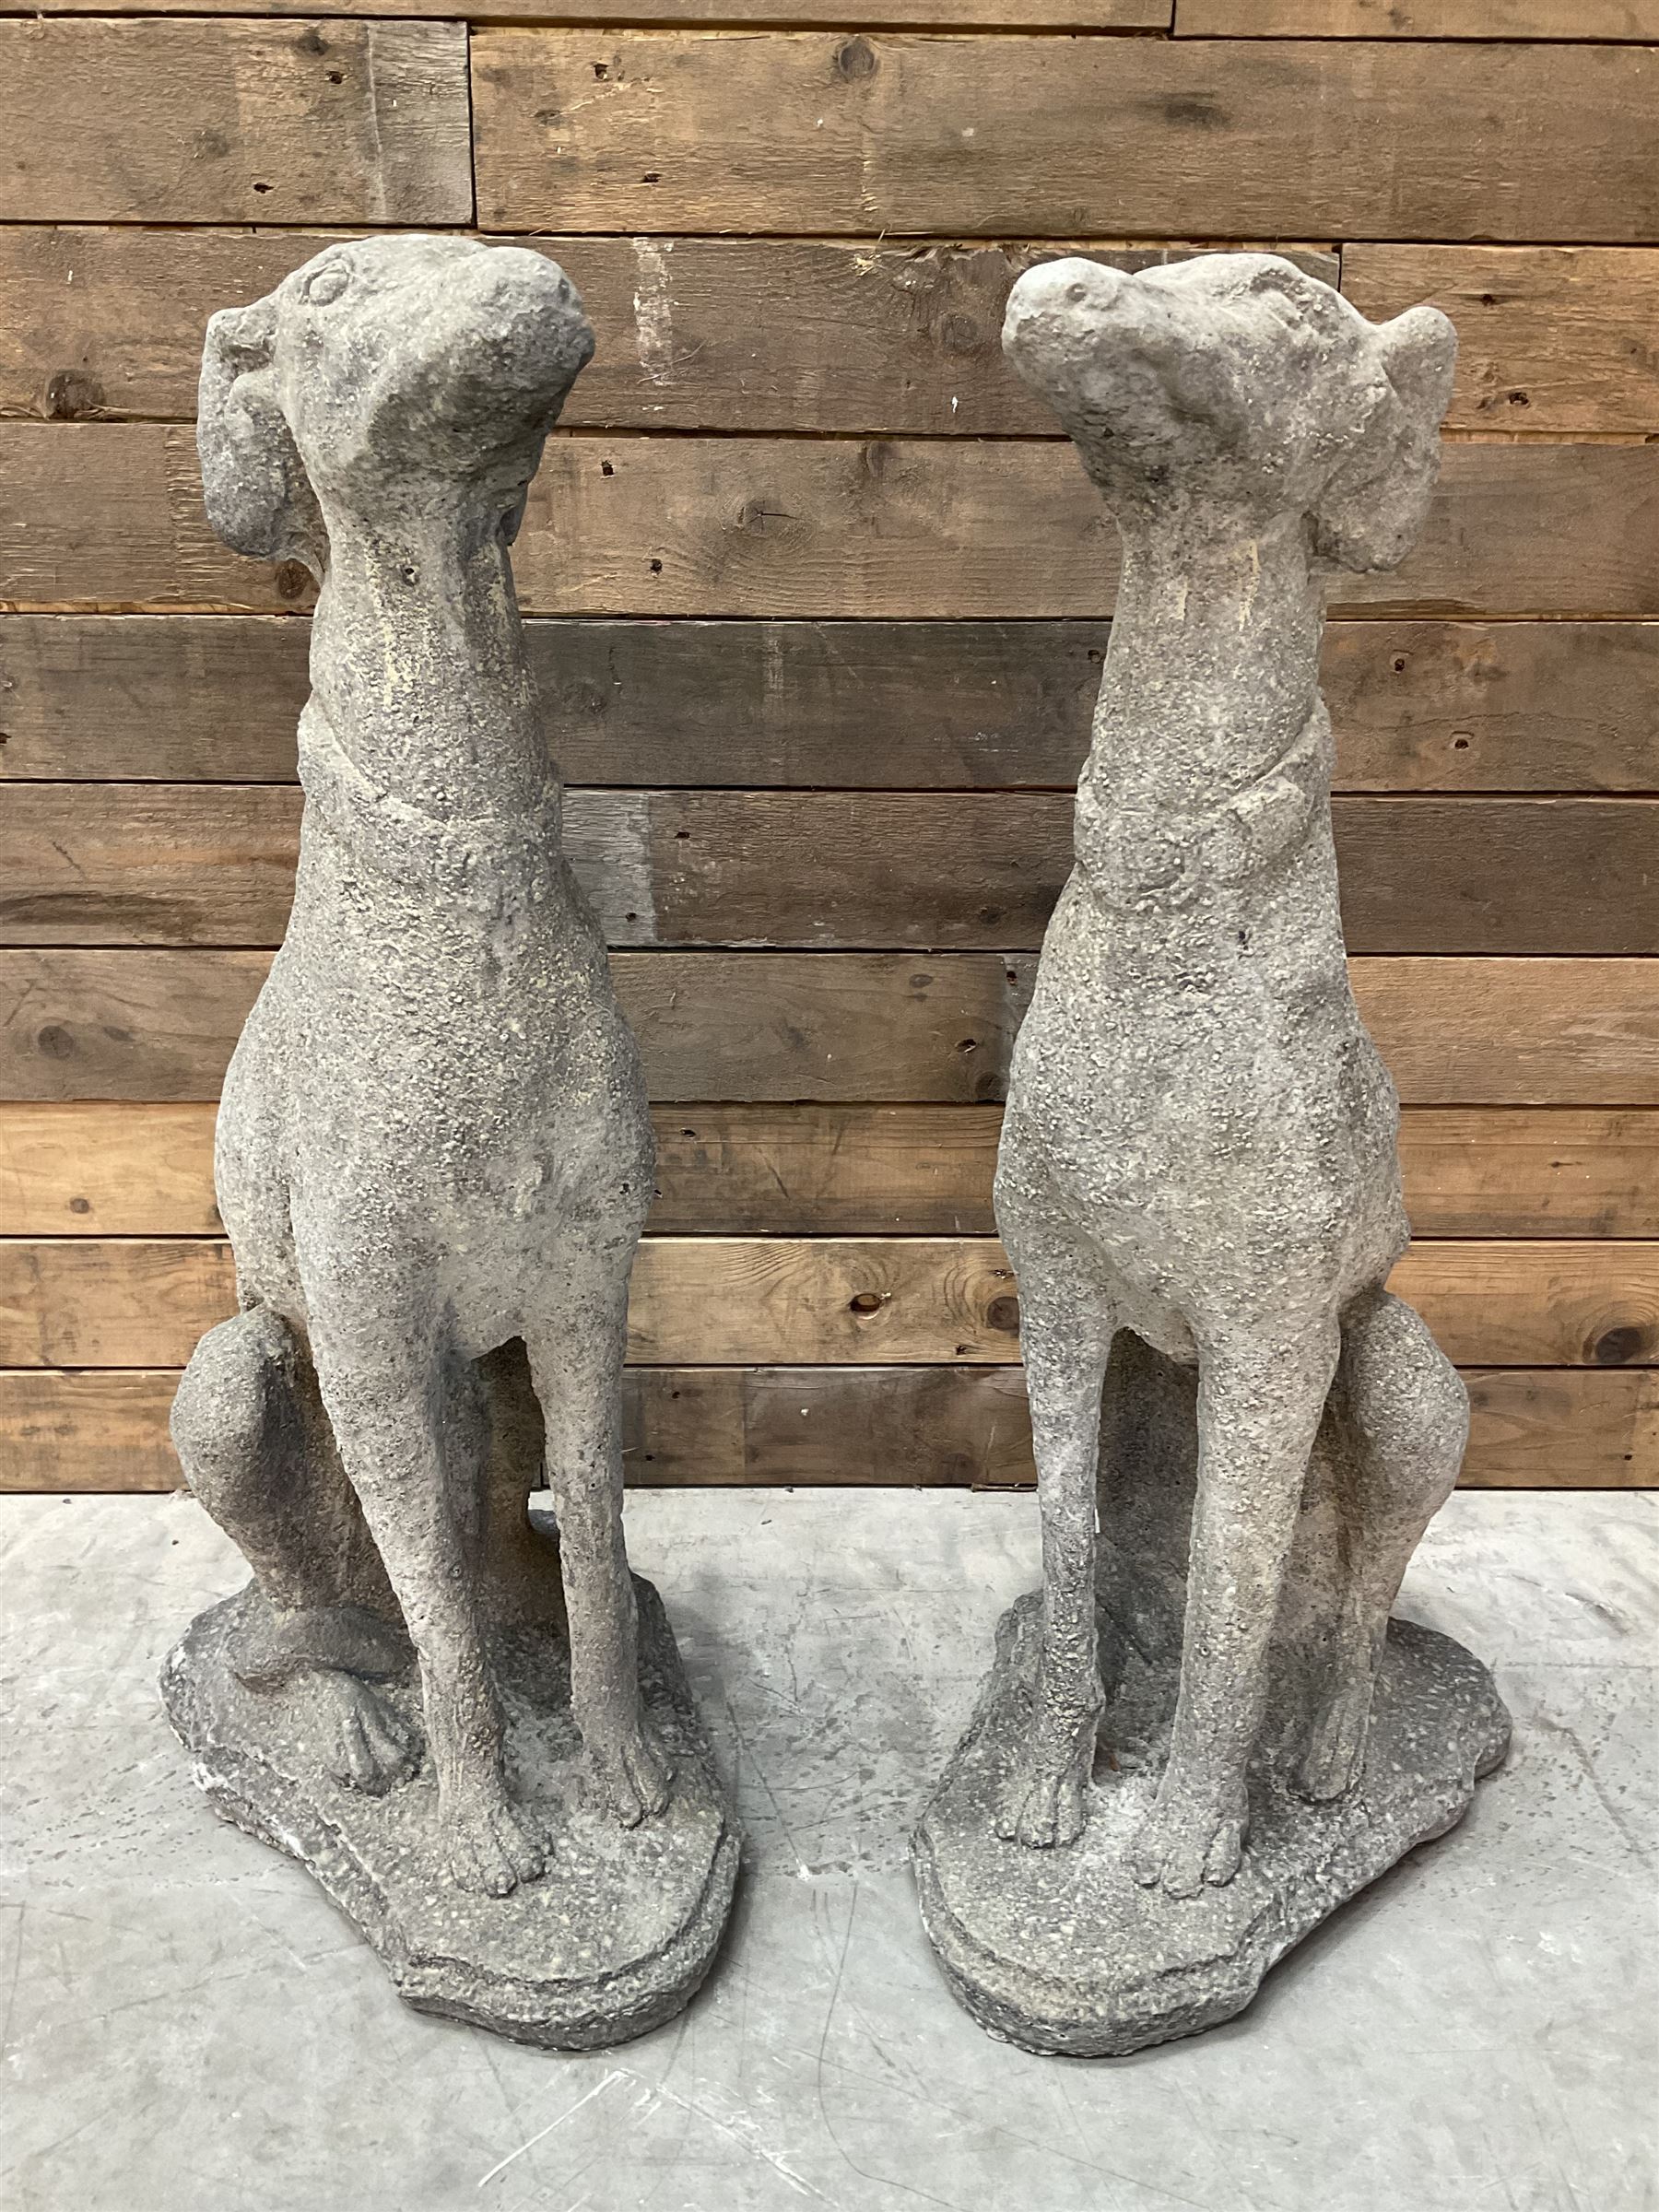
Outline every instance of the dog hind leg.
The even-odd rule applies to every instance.
[[[254,1307],[206,1332],[185,1371],[172,1408],[171,1433],[191,1490],[251,1565],[264,1604],[238,1632],[231,1645],[231,1667],[247,1687],[269,1690],[309,1677],[325,1711],[325,1767],[342,1783],[379,1794],[413,1773],[419,1759],[417,1741],[394,1710],[369,1685],[401,1672],[409,1656],[391,1593],[333,1445],[308,1356],[297,1333],[270,1307]]]

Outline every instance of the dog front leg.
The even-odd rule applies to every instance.
[[[1338,1359],[1341,1334],[1334,1314],[1292,1334],[1200,1335],[1199,1460],[1191,1543],[1181,1684],[1169,1758],[1153,1806],[1129,1849],[1134,1877],[1179,1897],[1195,1895],[1205,1882],[1226,1884],[1237,1870],[1247,1829],[1246,1772],[1265,1711],[1269,1643],[1312,1445]]]
[[[322,1396],[344,1462],[418,1653],[429,1746],[438,1783],[442,1849],[457,1884],[500,1897],[543,1872],[545,1841],[532,1814],[509,1801],[502,1770],[500,1717],[481,1641],[471,1547],[454,1509],[451,1481],[477,1472],[450,1468],[441,1416],[449,1394],[439,1384],[441,1347],[436,1331],[412,1330],[406,1312],[359,1313],[344,1327],[312,1299],[312,1348]]]
[[[630,1240],[623,1251],[606,1244],[559,1261],[562,1283],[524,1340],[547,1435],[547,1477],[555,1502],[570,1643],[572,1716],[581,1733],[589,1790],[621,1824],[631,1827],[663,1808],[668,1798],[672,1770],[665,1750],[644,1721],[639,1690],[636,1606],[624,1541],[620,1399],[626,1335]]]
[[[1114,1330],[1097,1289],[1070,1277],[1053,1282],[1029,1262],[1020,1271],[1021,1334],[1038,1478],[1043,1560],[1042,1640],[1030,1735],[1007,1783],[997,1824],[1001,1835],[1038,1849],[1072,1842],[1086,1826],[1086,1797],[1103,1700],[1097,1653],[1095,1569],[1097,1488],[1102,1386]]]

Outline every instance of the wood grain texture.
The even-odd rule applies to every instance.
[[[219,21],[189,17],[151,19],[42,18],[0,20],[0,141],[11,149],[0,174],[0,219],[32,222],[235,222],[463,224],[472,216],[466,29],[461,22]]]
[[[1342,289],[1364,313],[1377,321],[1427,300],[1450,314],[1459,334],[1457,372],[1448,427],[1547,433],[1659,433],[1659,251],[1590,247],[1453,247],[1357,243],[1343,254]],[[1652,10],[1659,36],[1659,4]]]
[[[612,785],[959,789],[1070,787],[1085,753],[1110,626],[1097,621],[856,622],[605,620],[532,620],[527,633],[551,750],[572,782]],[[1333,623],[1326,633],[1323,682],[1338,733],[1338,789],[1382,792],[1659,792],[1659,623],[1430,621],[1389,618]],[[16,615],[0,623],[0,779],[293,781],[296,722],[307,694],[308,622],[301,617]]]
[[[870,1368],[630,1369],[623,1380],[625,1471],[629,1488],[740,1485],[1025,1488],[1034,1483],[1023,1375],[1018,1368]],[[1465,1371],[1474,1416],[1462,1487],[1634,1488],[1659,1482],[1659,1374],[1652,1370],[1480,1370]],[[182,1485],[166,1425],[179,1374],[173,1370],[85,1371],[0,1371],[0,1492],[168,1491]]]
[[[960,1235],[993,1233],[992,1183],[1002,1111],[998,1107],[662,1103],[653,1110],[658,1151],[653,1234]],[[1401,1127],[1401,1165],[1414,1231],[1420,1237],[1659,1239],[1659,1113],[1636,1110],[1438,1108],[1406,1108]],[[170,1236],[222,1233],[213,1196],[213,1105],[87,1102],[0,1105],[0,1236]]]
[[[1642,46],[1358,44],[1340,41],[1097,41],[479,29],[472,45],[479,219],[489,228],[609,231],[774,231],[968,235],[1645,241],[1659,237],[1659,174],[1650,155],[1659,59]]]
[[[550,439],[514,558],[521,600],[528,612],[608,615],[1041,618],[1109,613],[1118,568],[1116,531],[1065,442],[1012,441],[750,439],[573,434]],[[1399,572],[1335,581],[1335,608],[1447,615],[1659,615],[1659,445],[1476,443],[1451,446],[1421,542]],[[272,613],[309,604],[311,582],[299,564],[243,560],[218,544],[203,513],[193,434],[181,425],[10,423],[0,427],[0,461],[14,495],[0,514],[0,603],[62,610],[218,607]]]
[[[1085,30],[1162,30],[1170,25],[1172,0],[859,0],[858,19],[866,26],[969,29],[1048,28]],[[848,0],[625,0],[629,21],[685,27],[701,18],[718,24],[809,26],[846,21]],[[309,6],[305,0],[259,0],[261,17],[349,15],[361,18],[425,18],[455,12],[446,0],[326,0],[324,6]],[[54,13],[144,16],[174,12],[180,0],[124,0],[118,12],[108,0],[54,0]],[[561,22],[607,24],[618,14],[618,0],[559,0],[558,16]],[[493,22],[547,19],[549,0],[489,0],[488,16]],[[207,16],[247,13],[251,0],[191,0],[192,12]]]
[[[1659,41],[1659,6],[1654,0],[1176,0],[1176,36],[1317,38],[1610,41]]]
[[[1008,289],[1031,263],[1077,249],[1130,270],[1190,253],[1182,245],[888,245],[819,241],[533,237],[514,241],[556,257],[578,286],[598,342],[595,358],[576,383],[560,420],[568,428],[875,434],[1060,435],[1053,417],[1004,363],[999,338]],[[217,309],[258,299],[331,240],[349,233],[129,229],[65,227],[0,230],[0,414],[58,419],[194,418],[204,324]],[[1332,285],[1340,272],[1334,251],[1279,248]]]
[[[1030,955],[624,952],[611,958],[619,997],[641,1044],[652,1093],[660,1100],[972,1103],[998,1100],[1036,964]],[[1408,1104],[1659,1106],[1659,960],[1494,959],[1399,958],[1350,963],[1359,1006]],[[269,960],[263,952],[51,949],[0,951],[0,1100],[211,1100]]]
[[[1018,1309],[1013,1275],[994,1238],[646,1238],[635,1262],[629,1315],[629,1359],[648,1365],[1012,1364],[1018,1359]],[[1445,1351],[1461,1365],[1651,1366],[1659,1361],[1659,1247],[1650,1242],[1500,1241],[1430,1242],[1415,1246],[1396,1269],[1392,1287],[1418,1308]],[[235,1308],[230,1246],[218,1239],[65,1239],[0,1241],[0,1367],[182,1367],[203,1332]]]
[[[1072,799],[1067,794],[568,791],[564,841],[612,946],[839,949],[1038,949],[1053,904],[1073,866]],[[1659,955],[1659,800],[1384,797],[1338,798],[1334,806],[1347,945],[1354,954]],[[0,945],[274,947],[281,939],[291,900],[301,802],[296,785],[17,783],[0,818]]]

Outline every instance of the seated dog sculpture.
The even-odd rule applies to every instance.
[[[1330,815],[1331,732],[1317,685],[1324,605],[1316,563],[1383,570],[1402,559],[1426,515],[1456,345],[1450,323],[1426,307],[1374,327],[1332,289],[1277,257],[1210,255],[1132,276],[1076,258],[1035,267],[1014,287],[1004,337],[1010,361],[1054,408],[1123,531],[1124,575],[1076,822],[1076,868],[1054,913],[1013,1066],[996,1188],[996,1217],[1018,1273],[1044,1530],[1044,1616],[1036,1720],[1005,1810],[1005,1832],[1039,1847],[1078,1835],[1103,1699],[1096,1652],[1097,1473],[1106,1546],[1122,1542],[1128,1473],[1113,1442],[1135,1419],[1146,1351],[1197,1371],[1198,1462],[1185,1594],[1179,1700],[1163,1781],[1129,1856],[1138,1878],[1182,1897],[1232,1878],[1247,1828],[1246,1771],[1261,1726],[1286,1567],[1315,1456],[1332,1522],[1306,1634],[1318,1653],[1300,1775],[1312,1798],[1340,1794],[1359,1771],[1388,1613],[1409,1555],[1457,1476],[1468,1418],[1463,1385],[1417,1315],[1383,1288],[1407,1238],[1396,1159],[1396,1095],[1355,1009],[1346,970]]]
[[[383,1792],[410,1774],[419,1747],[375,1687],[417,1650],[443,1852],[457,1884],[500,1897],[543,1870],[546,1839],[508,1788],[485,1630],[559,1613],[559,1559],[524,1512],[544,1464],[558,1512],[575,1718],[593,1794],[625,1825],[662,1810],[671,1783],[665,1756],[641,1717],[634,1595],[621,1535],[620,1385],[630,1263],[653,1191],[653,1147],[639,1056],[610,985],[603,941],[559,848],[560,794],[527,672],[508,557],[547,434],[594,344],[580,301],[559,268],[536,253],[416,235],[332,245],[256,305],[214,316],[205,352],[199,436],[209,517],[236,550],[305,562],[321,582],[299,757],[306,801],[293,919],[229,1066],[218,1130],[218,1201],[236,1254],[241,1314],[204,1338],[179,1389],[173,1430],[192,1488],[252,1562],[264,1602],[238,1632],[232,1665],[248,1684],[306,1677],[332,1708],[332,1769],[358,1789]]]

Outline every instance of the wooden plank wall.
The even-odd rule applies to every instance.
[[[451,0],[194,0],[188,8],[56,0],[0,20],[0,1487],[171,1487],[164,1418],[179,1364],[232,1292],[209,1176],[213,1102],[228,1051],[285,921],[296,841],[293,723],[305,688],[307,577],[227,554],[202,517],[191,418],[205,317],[261,294],[330,237],[407,225],[527,239],[569,267],[600,337],[535,490],[518,562],[578,865],[606,919],[658,1104],[662,1188],[634,1298],[629,1470],[641,1482],[1022,1483],[1030,1477],[1014,1290],[988,1207],[999,1100],[1047,909],[1066,866],[1069,799],[1112,613],[1114,533],[1052,424],[1002,366],[997,336],[1007,286],[1035,257],[1080,249],[1132,267],[1201,245],[1275,242],[1380,317],[1432,298],[1463,337],[1442,486],[1421,547],[1398,575],[1340,580],[1325,677],[1340,740],[1338,831],[1356,985],[1401,1088],[1415,1247],[1399,1274],[1470,1378],[1474,1484],[1638,1485],[1659,1473],[1659,0],[496,0],[472,23]]]

